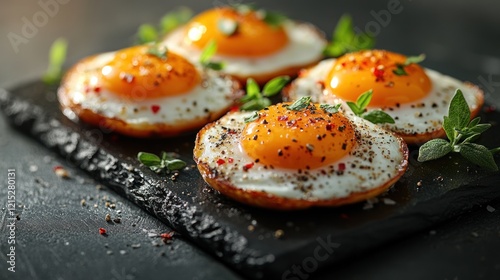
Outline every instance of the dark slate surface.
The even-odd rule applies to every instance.
[[[95,183],[71,164],[74,158],[58,157],[59,149],[45,150],[28,138],[5,126],[2,121],[0,144],[3,157],[2,170],[15,166],[19,176],[18,210],[21,214],[18,224],[18,273],[13,275],[15,279],[46,279],[87,278],[88,271],[93,271],[96,279],[171,278],[195,279],[238,278],[236,274],[208,256],[215,244],[202,252],[184,241],[189,238],[177,237],[171,245],[154,247],[143,229],[165,232],[168,228],[112,191],[95,189]],[[373,240],[364,240],[359,244],[346,243],[339,239],[334,241],[341,244],[326,262],[338,262],[316,276],[327,280],[337,275],[338,279],[394,278],[417,279],[494,278],[500,269],[497,254],[500,244],[499,203],[494,201],[480,203],[488,188],[483,188],[470,199],[460,200],[471,189],[457,190],[440,200],[441,193],[460,184],[460,178],[471,180],[470,176],[486,176],[460,165],[456,177],[444,177],[444,183],[437,180],[442,168],[421,175],[424,184],[420,192],[392,192],[389,196],[398,202],[396,208],[377,204],[375,214],[368,214],[358,206],[324,212],[320,210],[306,211],[293,217],[298,222],[292,225],[290,218],[275,224],[280,217],[259,210],[242,208],[211,193],[198,192],[178,196],[187,201],[193,196],[207,203],[196,207],[208,210],[205,214],[217,218],[219,224],[208,227],[227,227],[235,224],[243,230],[254,220],[258,222],[255,233],[242,231],[244,235],[264,238],[256,244],[249,242],[247,247],[255,246],[269,250],[270,242],[286,243],[269,272],[281,276],[294,263],[303,264],[320,243],[304,245],[297,242],[301,238],[312,240],[325,236],[329,223],[338,224],[338,217],[349,212],[347,221],[340,224],[338,230],[350,230],[353,223],[366,223],[370,220],[383,221],[413,206],[407,203],[411,194],[420,199],[431,192],[436,198],[429,203],[437,208],[418,209],[430,218],[417,225],[395,221],[395,227],[405,225],[403,230],[394,234],[372,234]],[[411,54],[425,52],[428,56],[426,66],[484,86],[489,102],[498,105],[498,85],[493,82],[481,82],[490,78],[496,81],[500,72],[497,47],[498,21],[493,3],[486,1],[459,2],[455,1],[401,1],[404,8],[401,14],[393,15],[388,25],[380,30],[377,46]],[[20,54],[14,55],[7,40],[3,40],[1,83],[14,89],[31,77],[38,77],[45,66],[47,48],[54,38],[63,35],[71,41],[69,64],[91,53],[119,48],[131,42],[132,32],[140,22],[154,22],[167,10],[180,4],[173,1],[149,1],[124,3],[120,1],[69,2],[25,45],[20,45]],[[279,0],[262,5],[277,10],[283,10],[293,17],[314,22],[327,32],[341,13],[350,12],[361,26],[374,20],[373,13],[385,9],[389,1],[376,1],[336,3],[335,7],[323,1],[310,1],[305,9],[303,1],[288,1],[285,7]],[[31,17],[40,7],[17,2],[13,4],[2,3],[0,32],[4,38],[9,31],[20,32],[22,16]],[[51,170],[54,165],[63,165],[71,171],[74,178],[67,181],[57,179]],[[113,144],[103,147],[114,155],[125,154],[125,161],[135,164],[126,154],[138,151]],[[119,224],[107,224],[103,217],[107,213],[117,216],[117,209],[122,210],[123,222]],[[185,1],[181,3],[199,10],[218,4],[210,2]],[[2,264],[1,278],[12,277],[4,268],[6,244],[1,240]],[[277,227],[285,230],[285,238],[277,241],[269,236]],[[35,103],[53,101],[53,93],[49,91],[45,96],[33,96]],[[456,212],[432,213],[432,209],[441,209],[450,202],[450,209],[465,207]],[[388,239],[392,240],[368,251],[360,250],[363,244],[375,244]],[[104,208],[104,197],[118,204],[116,210]],[[105,238],[96,234],[97,227],[106,227],[110,234]],[[6,236],[6,211],[2,209],[2,236]],[[431,226],[410,236],[405,234],[423,224]],[[94,130],[89,131],[91,142],[103,144]],[[112,13],[120,13],[112,26],[106,15]],[[82,129],[64,121],[61,127],[71,126],[81,135]],[[489,146],[498,142],[497,138],[482,138]],[[171,185],[168,181],[164,183],[177,192],[182,184]],[[465,212],[443,224],[435,222]],[[64,139],[74,141],[76,136],[66,138],[53,134],[62,143]],[[154,149],[165,149],[169,141],[156,145]],[[119,141],[132,149],[134,142]],[[80,205],[81,198],[87,198],[86,208]],[[6,189],[2,188],[2,206],[4,202]],[[38,171],[30,172],[30,166],[38,166]],[[301,251],[290,255],[290,248]],[[295,274],[302,280],[308,275]],[[309,220],[313,217],[325,225]],[[497,119],[497,113],[486,117]],[[221,202],[219,208],[210,206]],[[381,228],[370,227],[374,232]],[[139,243],[141,248],[132,249]],[[42,125],[38,130],[48,129]]]

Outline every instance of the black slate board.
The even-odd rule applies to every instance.
[[[248,207],[226,199],[206,185],[194,167],[182,172],[175,181],[162,177],[139,165],[134,156],[140,151],[159,152],[163,150],[177,152],[189,165],[193,165],[192,154],[194,135],[164,140],[141,140],[126,138],[92,127],[71,122],[60,113],[55,96],[55,88],[46,86],[37,81],[14,88],[9,92],[0,90],[0,104],[3,112],[10,123],[58,153],[67,160],[149,212],[242,274],[254,278],[303,278],[323,267],[366,251],[387,242],[426,228],[460,214],[478,205],[500,197],[500,174],[483,171],[455,156],[423,164],[416,162],[416,147],[411,148],[409,170],[403,177],[384,197],[394,200],[396,205],[375,204],[373,209],[363,210],[363,203],[339,208],[319,209],[291,212],[278,212]],[[489,147],[498,146],[500,131],[495,127],[484,133],[480,143]],[[482,115],[483,121],[495,123],[500,121],[500,113],[494,111]],[[274,235],[276,230],[284,230],[284,236],[278,240]],[[248,225],[254,225],[255,229],[250,231]]]

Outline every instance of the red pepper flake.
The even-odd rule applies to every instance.
[[[99,93],[101,91],[101,87],[94,87],[94,91],[95,93]]]
[[[375,76],[377,80],[383,80],[385,71],[382,66],[381,68],[378,66],[373,69],[373,73]]]
[[[320,86],[321,87],[325,87],[325,82],[321,80],[317,81],[316,80],[316,84]]]
[[[243,166],[243,169],[244,171],[248,171],[250,169],[254,166],[254,163],[252,162],[250,163],[249,163]]]
[[[286,116],[282,115],[277,117],[278,121],[287,121],[288,120],[288,116]]]
[[[160,234],[160,237],[165,240],[171,240],[175,233],[174,231],[169,231],[171,232],[167,232]]]
[[[234,161],[234,159],[232,158],[228,158],[228,162],[231,163],[235,162]]]
[[[108,234],[107,233],[107,230],[103,228],[99,228],[99,234],[104,235]]]
[[[345,163],[339,163],[338,167],[339,171],[343,171],[347,168],[346,167]]]
[[[219,165],[225,164],[225,160],[221,159],[219,159],[215,162]]]
[[[331,131],[334,127],[334,125],[332,124],[327,124],[326,126],[326,130],[329,131]]]
[[[230,112],[236,112],[240,111],[240,110],[239,106],[233,106],[230,108]]]
[[[162,108],[158,105],[153,105],[152,104],[151,109],[154,114],[158,113],[158,111]]]

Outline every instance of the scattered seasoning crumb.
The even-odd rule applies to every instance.
[[[284,231],[280,229],[276,230],[274,233],[274,237],[278,239],[281,239],[284,235]]]
[[[136,227],[136,224],[134,223],[130,226],[135,227]]]
[[[37,171],[38,171],[38,166],[36,165],[30,165],[29,167],[29,171],[33,173]]]
[[[436,230],[430,230],[429,233],[429,235],[436,235],[437,231],[436,233]]]
[[[61,166],[55,166],[53,169],[54,173],[60,178],[67,179],[71,178],[70,177],[69,173]]]
[[[141,244],[133,244],[132,243],[131,248],[136,249],[140,248],[141,246]]]
[[[487,211],[491,213],[495,211],[496,209],[490,205],[487,205],[486,208]]]
[[[478,236],[479,238],[479,234],[476,232],[471,232],[471,234],[472,236],[477,238]]]
[[[420,180],[417,182],[417,186],[420,187],[422,186],[422,180]]]
[[[255,230],[255,226],[251,225],[250,225],[247,227],[248,231],[253,232]]]
[[[386,205],[395,205],[396,203],[395,201],[389,198],[383,198],[383,203]]]
[[[110,214],[106,214],[105,219],[106,222],[110,222],[111,221],[111,217]]]
[[[96,187],[97,190],[102,190],[103,188],[103,186],[99,184],[97,184]]]
[[[160,234],[160,236],[164,241],[169,240],[171,240],[173,237],[175,233],[174,231],[169,231],[171,232],[167,232]]]
[[[98,205],[96,204],[94,204],[94,208],[98,208]]]
[[[124,255],[128,252],[125,250],[120,250],[119,253],[122,255]]]
[[[16,215],[16,220],[19,221],[21,219],[19,214]]]
[[[117,223],[121,223],[121,218],[117,218],[113,219],[114,222]]]
[[[108,255],[112,255],[113,253],[113,251],[111,250],[107,250],[106,253]]]
[[[108,208],[110,207],[110,202],[106,201],[105,203],[105,207]]]
[[[68,246],[70,244],[67,240],[64,244],[66,246]]]
[[[115,209],[116,208],[116,204],[113,203],[108,206],[112,209]]]
[[[166,255],[166,254],[163,250],[160,254],[161,257],[162,255],[162,257]]]
[[[106,229],[102,228],[99,228],[99,234],[103,235],[107,235],[107,233]]]
[[[117,214],[121,214],[122,212],[122,210],[117,210]]]
[[[86,206],[86,200],[84,199],[82,199],[80,203],[82,207],[83,206]]]

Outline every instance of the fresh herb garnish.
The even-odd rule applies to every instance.
[[[231,36],[235,34],[236,34],[239,25],[238,22],[232,19],[226,18],[220,18],[217,23],[217,27],[221,33],[227,36]]]
[[[60,81],[62,74],[62,67],[65,61],[67,52],[67,41],[63,38],[58,38],[52,43],[49,54],[49,64],[48,68],[42,78],[42,79],[45,84],[52,85],[57,83]]]
[[[150,153],[143,152],[139,152],[137,156],[138,160],[143,164],[148,167],[153,171],[158,173],[162,171],[171,172],[169,171],[179,170],[185,167],[186,163],[179,159],[175,158],[176,154],[170,153],[162,152],[160,157],[154,154]]]
[[[164,60],[167,59],[168,50],[166,46],[158,44],[155,44],[151,46],[150,47],[147,51],[148,54],[152,55]]]
[[[257,120],[260,116],[260,114],[256,111],[255,110],[252,114],[247,117],[244,118],[244,122],[246,123],[251,122]]]
[[[276,12],[272,11],[263,11],[263,21],[269,25],[270,26],[275,28],[281,26],[284,22],[288,20],[288,17],[281,13]]]
[[[396,69],[393,70],[393,73],[399,76],[405,75],[409,75],[408,74],[405,69],[405,67],[410,65],[411,64],[417,64],[425,60],[425,55],[423,54],[418,55],[420,56],[413,56],[407,57],[406,61],[402,64],[398,63],[397,65],[396,63]]]
[[[395,123],[394,119],[388,114],[381,110],[375,110],[367,111],[366,107],[368,106],[371,101],[373,94],[373,90],[369,90],[361,94],[357,99],[355,103],[350,101],[346,102],[355,115],[363,118],[375,124],[384,123]]]
[[[221,70],[225,67],[223,62],[215,62],[211,60],[217,51],[217,44],[215,40],[211,40],[211,41],[207,43],[200,56],[200,64],[204,67],[210,69],[217,70]]]
[[[167,34],[178,27],[186,23],[192,18],[193,12],[189,8],[185,7],[180,7],[164,15],[160,20],[158,28],[151,24],[143,24],[139,26],[136,36],[137,44],[142,44],[157,41],[163,36]]]
[[[490,150],[484,146],[472,142],[476,141],[482,133],[492,126],[489,124],[479,124],[481,118],[477,117],[470,121],[471,112],[461,90],[457,89],[455,94],[450,103],[448,115],[444,117],[443,128],[445,131],[448,140],[440,139],[434,139],[427,142],[419,148],[419,152],[418,161],[423,162],[440,158],[451,152],[458,152],[465,158],[471,162],[491,171],[497,171],[498,167],[493,156],[495,153],[500,152],[500,147]]]
[[[335,105],[327,104],[320,104],[320,108],[324,110],[326,112],[332,114],[334,114],[338,112],[341,105],[340,103]]]
[[[258,84],[251,78],[247,79],[246,88],[246,94],[240,101],[243,103],[240,107],[241,110],[246,111],[259,110],[267,107],[272,104],[269,98],[279,93],[282,89],[290,80],[290,76],[280,76],[274,78],[265,84],[263,88],[262,93]]]
[[[351,52],[357,51],[365,49],[372,49],[375,44],[375,38],[365,33],[357,33],[355,32],[351,16],[345,13],[339,20],[333,32],[332,40],[326,47],[324,51],[324,55],[330,57],[338,57],[346,53]]]
[[[290,105],[287,106],[287,109],[295,111],[300,111],[306,109],[309,105],[311,101],[311,97],[309,96],[303,96]]]

